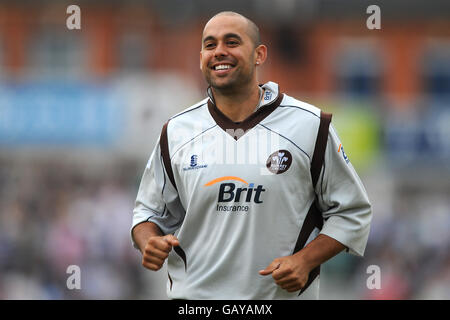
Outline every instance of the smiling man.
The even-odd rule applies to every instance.
[[[261,90],[258,85],[256,70],[256,66],[261,65],[267,58],[267,46],[261,45],[258,27],[253,22],[239,14],[232,12],[224,12],[216,15],[205,25],[202,40],[202,49],[200,53],[200,68],[211,89],[211,93],[220,109],[224,114],[235,122],[243,120],[254,111],[259,102]]]
[[[151,270],[159,270],[167,258],[168,262],[167,295],[174,299],[318,299],[320,265],[343,250],[359,256],[363,255],[369,232],[371,217],[371,207],[365,189],[351,164],[343,153],[340,141],[334,128],[330,125],[331,117],[316,107],[293,98],[281,92],[276,82],[258,85],[257,68],[266,61],[267,47],[261,43],[257,26],[244,16],[233,12],[221,12],[210,19],[203,29],[200,57],[200,68],[209,86],[207,92],[208,97],[174,116],[165,124],[144,172],[135,205],[131,233],[134,246],[142,252],[142,265]],[[218,155],[224,155],[223,140],[227,142],[226,155],[233,154],[227,161],[219,161]],[[241,161],[256,154],[258,161]]]

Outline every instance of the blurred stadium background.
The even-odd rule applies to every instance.
[[[263,40],[269,47],[269,59],[260,71],[260,82],[275,81],[289,94],[334,113],[334,120],[347,154],[363,180],[373,205],[373,222],[364,260],[342,253],[327,263],[322,272],[321,297],[325,299],[450,299],[450,3],[446,1],[393,0],[389,1],[276,0],[228,1],[185,0],[119,1],[19,1],[0,1],[0,299],[165,299],[166,270],[153,273],[142,268],[139,252],[132,248],[129,233],[133,206],[142,172],[162,126],[170,116],[204,97],[206,86],[199,69],[200,36],[203,26],[210,16],[222,10],[233,10],[248,16],[260,26]],[[66,7],[75,3],[81,7],[81,30],[68,30]],[[366,7],[375,3],[381,7],[381,30],[368,30]],[[69,290],[66,286],[68,265],[78,265],[81,270],[81,290]],[[378,265],[381,271],[381,290],[369,290],[366,285],[369,265]]]

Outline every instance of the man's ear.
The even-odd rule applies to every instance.
[[[267,47],[264,45],[260,45],[255,48],[255,65],[262,65],[265,61],[267,57]]]
[[[202,53],[200,50],[200,69],[202,72]]]

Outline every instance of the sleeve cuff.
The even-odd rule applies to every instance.
[[[348,248],[345,251],[357,256],[363,257],[368,237],[369,229],[370,228],[366,227],[365,228],[356,232],[351,230],[345,229],[340,226],[340,221],[338,221],[343,219],[339,217],[330,217],[325,223],[320,233],[328,236],[338,241]]]

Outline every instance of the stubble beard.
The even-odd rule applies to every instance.
[[[231,77],[222,83],[219,81],[215,81],[216,79],[212,76],[212,72],[205,74],[205,79],[209,86],[215,90],[224,94],[231,94],[239,91],[247,86],[252,80],[253,70],[249,70],[249,73],[244,73],[240,70],[234,70],[235,71],[231,76]]]

